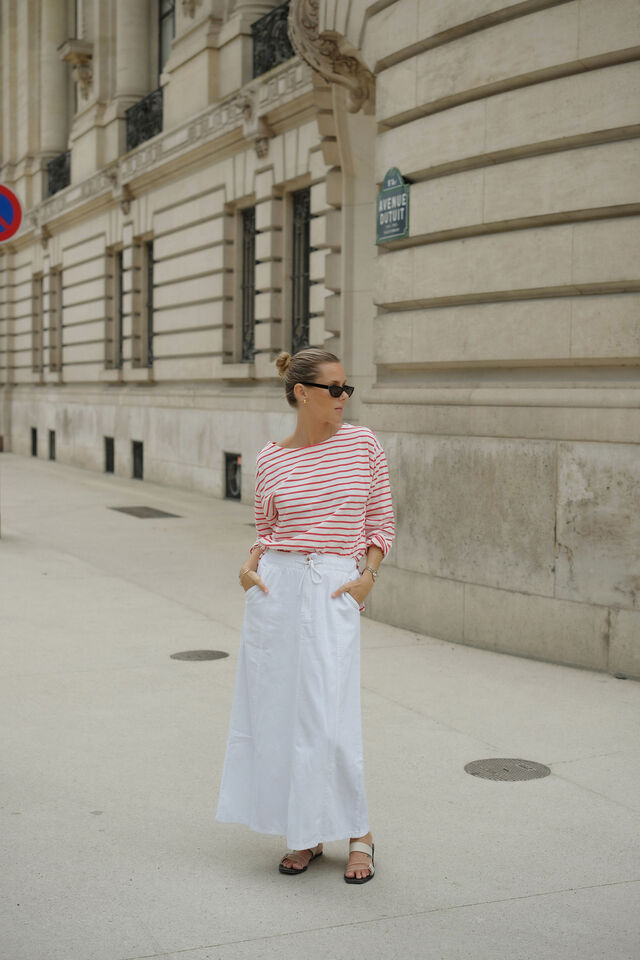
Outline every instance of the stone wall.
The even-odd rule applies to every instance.
[[[370,605],[372,616],[450,640],[640,677],[640,388],[640,63],[640,6],[634,0],[507,3],[503,0],[401,0],[383,4],[352,1],[337,14],[334,5],[321,3],[318,30],[334,37],[342,51],[352,50],[375,76],[375,181],[379,185],[390,166],[398,167],[411,184],[410,237],[378,247],[374,260],[372,340],[376,382],[365,395],[362,419],[378,431],[389,456],[398,515],[398,537]]]
[[[114,439],[114,474],[129,479],[133,474],[133,441],[143,442],[145,480],[193,489],[221,498],[225,497],[225,453],[240,454],[242,458],[242,493],[244,501],[252,504],[256,453],[268,439],[280,439],[290,431],[291,417],[284,409],[281,390],[265,390],[261,398],[230,390],[201,385],[166,386],[150,393],[134,387],[123,387],[116,390],[79,384],[59,389],[45,387],[38,392],[28,387],[13,388],[11,401],[12,451],[23,456],[31,456],[31,429],[37,429],[38,457],[48,459],[49,431],[55,431],[56,461],[99,472],[105,471],[105,436]]]

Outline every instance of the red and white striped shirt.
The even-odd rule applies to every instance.
[[[255,492],[255,521],[259,539],[254,544],[286,551],[333,553],[358,560],[372,544],[377,545],[386,557],[395,535],[394,518],[386,458],[383,449],[371,429],[344,422],[333,437],[307,447],[285,448],[271,441],[258,453]]]

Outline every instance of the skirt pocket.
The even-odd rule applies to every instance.
[[[360,606],[357,600],[347,591],[342,595],[344,595],[348,600],[355,608],[359,613]]]

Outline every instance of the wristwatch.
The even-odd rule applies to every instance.
[[[378,575],[377,571],[370,566],[366,566],[363,570],[368,570],[371,574],[375,583]]]

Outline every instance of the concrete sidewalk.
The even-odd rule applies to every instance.
[[[277,872],[284,841],[215,822],[214,815],[231,702],[243,604],[236,574],[254,534],[250,508],[190,493],[5,454],[0,457],[0,600],[2,760],[2,905],[0,954],[4,960],[258,960],[263,958],[485,960],[637,960],[640,955],[640,683],[458,646],[363,619],[363,703],[366,770],[378,869],[374,881],[362,887],[343,884],[346,844],[328,844],[323,857],[299,878]],[[530,782],[496,783],[467,775],[464,764],[485,757],[520,757],[550,765],[551,776]],[[180,518],[138,519],[107,508],[143,504],[178,514]],[[229,651],[229,658],[198,663],[170,659],[174,652],[206,648]]]

